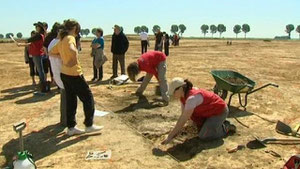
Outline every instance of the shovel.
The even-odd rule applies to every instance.
[[[265,143],[266,144],[267,144],[271,142],[298,142],[300,145],[300,139],[283,138],[276,138],[268,137],[270,138],[259,139],[258,137],[254,136],[252,136],[256,139],[250,142],[253,142],[250,144],[254,144],[259,145],[261,146],[258,146],[259,148],[266,147]]]
[[[297,137],[298,135],[298,138],[300,134],[298,133],[299,129],[300,128],[296,126],[296,128],[294,130],[288,125],[280,121],[278,121],[276,125],[276,131],[281,134],[294,136]]]

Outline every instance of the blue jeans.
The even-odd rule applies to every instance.
[[[39,76],[40,82],[45,82],[45,77],[42,61],[42,56],[35,56],[31,57],[33,58],[34,65],[36,66]]]

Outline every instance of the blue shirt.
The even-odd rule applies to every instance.
[[[104,49],[104,38],[102,37],[98,38],[95,38],[92,42],[92,44],[96,44],[96,43],[100,44],[100,47],[98,48]]]

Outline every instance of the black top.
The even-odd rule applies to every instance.
[[[128,49],[129,45],[129,42],[127,38],[123,32],[121,31],[119,35],[114,34],[112,35],[111,52],[114,54],[125,54]]]
[[[163,33],[161,31],[160,33],[156,33],[155,35],[156,39],[155,43],[157,44],[161,43],[162,37],[163,37]]]
[[[27,40],[28,44],[29,43],[41,40],[42,38],[41,34],[36,34],[36,35],[28,39]]]
[[[50,32],[46,37],[43,44],[44,47],[48,48],[49,45],[51,41],[57,37],[57,33],[54,33]]]

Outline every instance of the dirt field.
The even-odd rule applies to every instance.
[[[287,138],[275,132],[276,121],[281,120],[293,126],[300,122],[300,54],[299,41],[278,41],[266,42],[261,40],[241,41],[233,41],[233,46],[227,46],[225,40],[188,40],[182,39],[179,47],[170,47],[170,55],[167,60],[168,68],[167,74],[168,81],[177,76],[190,79],[197,87],[211,90],[216,83],[209,72],[214,69],[228,69],[235,70],[255,81],[257,88],[269,82],[278,84],[279,88],[269,87],[249,95],[247,111],[239,107],[237,96],[233,97],[229,120],[237,126],[237,133],[233,136],[211,142],[201,142],[195,137],[193,128],[189,127],[169,145],[165,148],[173,157],[156,149],[161,141],[175,124],[180,113],[180,103],[174,100],[166,107],[156,107],[154,103],[158,96],[154,95],[157,82],[154,78],[145,93],[145,97],[138,98],[130,94],[136,90],[139,84],[135,83],[108,88],[108,78],[112,75],[111,64],[110,41],[106,40],[105,51],[109,59],[104,68],[104,81],[99,83],[89,83],[95,98],[97,109],[112,112],[108,115],[103,117],[95,117],[95,123],[106,126],[100,134],[75,137],[66,137],[64,129],[58,126],[60,114],[59,102],[60,98],[58,90],[54,86],[51,93],[45,96],[34,96],[35,87],[31,85],[28,65],[24,64],[23,48],[18,48],[13,44],[0,44],[0,73],[1,79],[0,108],[0,130],[1,134],[0,141],[1,150],[0,159],[0,166],[4,167],[11,163],[13,155],[18,151],[18,136],[13,130],[12,125],[22,119],[26,119],[28,126],[24,132],[25,137],[25,147],[34,155],[38,168],[129,168],[210,168],[280,168],[290,156],[300,152],[300,145],[268,144],[266,148],[256,149],[247,148],[231,154],[227,153],[227,149],[231,149],[241,144],[246,144],[253,139],[252,134],[261,137],[274,137]],[[80,56],[85,78],[89,81],[92,77],[92,59],[89,54],[90,52],[89,43],[85,42]],[[94,161],[85,161],[88,150],[105,150],[106,148],[112,150],[112,160]],[[129,49],[126,55],[126,64],[138,59],[140,52],[140,42],[131,40]],[[83,128],[83,114],[82,105],[79,101],[77,117],[78,126]],[[271,151],[278,153],[281,157],[276,157],[269,153]],[[153,48],[153,40],[150,47]]]

